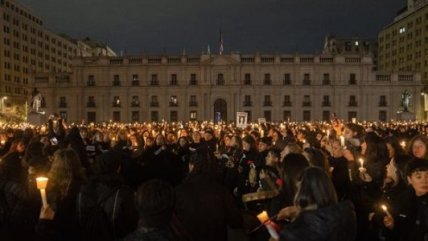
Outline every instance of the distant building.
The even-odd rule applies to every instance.
[[[62,76],[39,76],[35,78],[35,85],[46,98],[46,105],[42,108],[48,113],[56,112],[71,122],[85,120],[89,122],[99,122],[112,120],[125,122],[142,121],[159,121],[163,119],[170,121],[205,120],[213,120],[215,116],[220,116],[222,120],[234,120],[237,111],[247,111],[250,121],[256,121],[260,116],[270,121],[290,120],[294,121],[329,120],[332,113],[336,113],[338,117],[347,120],[354,118],[369,120],[388,120],[397,118],[396,112],[401,109],[401,94],[407,89],[415,98],[410,99],[409,109],[416,114],[418,119],[425,119],[421,104],[420,93],[421,88],[420,75],[412,72],[372,72],[373,64],[371,56],[333,54],[311,55],[250,55],[238,54],[204,55],[177,55],[106,57],[86,57],[73,59],[72,73]]]
[[[364,39],[356,37],[350,38],[339,38],[333,35],[326,35],[324,43],[323,54],[333,54],[352,55],[371,56],[373,60],[374,71],[377,69],[377,40],[373,39]]]
[[[103,55],[110,56],[115,56],[114,52],[107,46],[88,39],[80,41],[75,40],[65,35],[59,35],[51,32],[43,26],[41,18],[37,16],[28,8],[14,0],[0,0],[0,29],[2,38],[0,42],[0,98],[7,97],[6,105],[18,104],[20,105],[29,99],[29,92],[31,92],[33,76],[42,73],[61,76],[71,71],[71,66],[72,60],[76,55],[85,56]]]
[[[378,37],[379,47],[379,70],[384,71],[404,71],[421,72],[422,80],[423,84],[428,84],[428,0],[407,0],[407,6],[399,11],[393,22],[389,25],[383,28]]]

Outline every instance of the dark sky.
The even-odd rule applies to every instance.
[[[225,52],[236,51],[243,53],[316,53],[322,50],[325,35],[331,33],[345,37],[377,38],[377,34],[382,27],[392,22],[396,12],[406,5],[406,0],[17,0],[30,8],[43,19],[45,27],[54,32],[67,34],[76,38],[90,37],[107,43],[118,53],[126,50],[128,54],[149,53],[181,53],[184,48],[187,53],[199,53],[206,50],[209,44],[213,53],[218,51],[219,28],[222,28]]]

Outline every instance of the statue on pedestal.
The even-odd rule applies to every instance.
[[[38,88],[34,88],[32,92],[32,99],[31,103],[32,111],[36,112],[38,113],[41,106],[42,99],[42,95],[41,94],[37,89]]]
[[[412,96],[407,89],[402,93],[401,99],[401,103],[403,107],[403,112],[409,112],[409,107],[410,99]]]

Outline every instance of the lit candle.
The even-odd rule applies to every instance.
[[[356,118],[355,117],[351,119],[352,123],[355,124],[356,122]]]
[[[326,132],[328,138],[330,135],[330,130],[328,130]]]
[[[1,142],[1,145],[4,145],[6,141],[5,140],[1,140],[0,144]]]
[[[364,159],[363,158],[359,158],[359,162],[360,162],[362,169],[364,166]]]
[[[401,141],[401,143],[400,144],[403,149],[405,149],[406,145],[406,142],[405,141]]]
[[[388,217],[392,217],[391,213],[389,212],[387,206],[385,205],[381,205],[382,210],[385,212]]]
[[[39,189],[41,194],[43,206],[45,208],[47,207],[48,203],[47,204],[46,190],[45,190],[47,185],[48,179],[49,178],[43,177],[38,177],[37,179],[36,177],[37,189]]]
[[[342,147],[346,146],[345,145],[345,138],[342,134],[340,137],[340,142]]]
[[[266,211],[265,211],[261,212],[261,213],[257,215],[257,217],[261,223],[264,223],[268,221],[269,219],[269,217]]]
[[[265,130],[261,129],[260,134],[261,137],[264,137],[264,131]]]
[[[278,229],[279,229],[278,225],[273,222],[270,219],[269,221],[269,217],[266,211],[263,211],[263,212],[257,215],[257,217],[261,223],[265,226],[268,231],[270,235],[273,239],[278,240],[279,238]]]

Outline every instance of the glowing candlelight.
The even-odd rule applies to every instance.
[[[355,117],[351,119],[351,121],[354,125],[355,124],[357,119]]]
[[[401,140],[400,145],[404,150],[406,147],[406,142],[405,141],[402,141]]]
[[[359,162],[360,162],[362,169],[364,166],[364,159],[363,158],[359,158]]]
[[[342,147],[346,146],[345,145],[345,138],[342,134],[340,137],[340,142]]]
[[[392,217],[391,213],[389,212],[387,206],[385,205],[381,205],[382,210],[385,212],[388,217]]]
[[[38,177],[37,179],[36,177],[37,189],[39,189],[41,194],[43,206],[45,208],[47,207],[48,203],[47,204],[46,190],[45,190],[47,185],[48,179],[49,178],[43,177]]]
[[[326,133],[327,137],[331,136],[330,135],[330,130],[327,130]]]
[[[261,213],[257,215],[257,217],[261,223],[264,223],[268,221],[269,219],[269,217],[266,211],[265,211],[261,212]]]
[[[4,140],[2,140],[0,141],[1,145],[4,145],[6,141]]]

